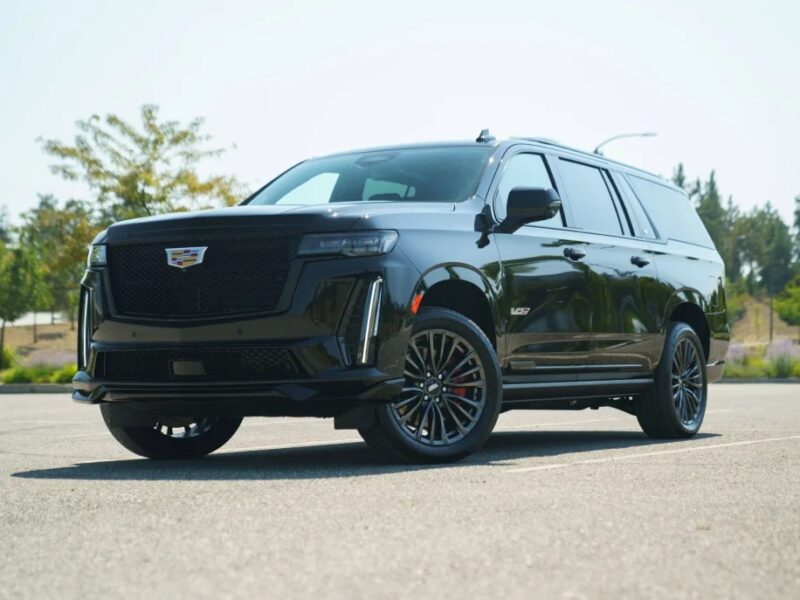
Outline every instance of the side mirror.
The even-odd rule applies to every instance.
[[[507,217],[497,226],[495,230],[502,233],[512,233],[525,224],[545,220],[551,218],[557,214],[561,206],[561,201],[557,192],[553,189],[516,187],[509,192],[507,203]]]

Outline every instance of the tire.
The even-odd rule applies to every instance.
[[[650,390],[641,396],[637,406],[637,419],[642,429],[649,437],[663,439],[692,437],[698,432],[702,424],[707,404],[707,385],[706,360],[701,341],[695,332],[688,324],[681,322],[671,322],[668,328],[661,360],[656,370],[654,383]]]
[[[433,308],[422,311],[416,318],[406,356],[406,381],[402,393],[394,402],[375,407],[371,428],[358,430],[369,446],[384,458],[407,463],[443,463],[457,461],[478,450],[490,436],[498,417],[502,401],[501,375],[494,348],[481,329],[465,316],[448,309]]]
[[[101,404],[101,413],[108,429],[114,438],[124,447],[135,454],[151,459],[186,459],[202,457],[220,448],[232,437],[242,422],[242,417],[198,417],[190,418],[170,417],[156,418],[152,427],[129,427],[112,425],[112,415],[114,407],[108,404]]]

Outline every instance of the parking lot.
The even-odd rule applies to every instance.
[[[302,419],[249,419],[224,449],[205,460],[156,462],[137,458],[123,450],[105,430],[97,409],[72,403],[66,394],[0,396],[0,596],[9,598],[110,596],[283,597],[587,597],[798,597],[800,593],[800,385],[717,384],[711,388],[709,408],[701,435],[688,441],[658,442],[643,437],[634,418],[611,409],[577,412],[513,412],[502,415],[495,434],[482,452],[456,465],[433,467],[390,466],[377,461],[353,431],[334,431],[330,421]]]

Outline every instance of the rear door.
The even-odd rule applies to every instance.
[[[589,292],[594,302],[592,314],[591,341],[586,368],[580,377],[585,379],[634,377],[652,369],[656,358],[654,347],[660,326],[658,304],[658,278],[653,251],[647,238],[635,237],[636,231],[613,176],[603,163],[560,156],[558,163],[558,175],[569,202],[575,235],[587,244],[585,261],[590,269]]]

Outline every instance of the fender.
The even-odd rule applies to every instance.
[[[661,334],[665,333],[670,316],[677,306],[686,303],[693,304],[700,308],[706,317],[711,312],[707,301],[704,295],[696,289],[686,287],[674,291],[666,302],[664,311],[661,321]]]
[[[467,283],[476,288],[487,301],[490,310],[498,351],[504,348],[501,342],[504,332],[502,325],[503,321],[500,309],[499,297],[502,289],[498,272],[498,279],[492,280],[486,274],[472,266],[461,263],[447,263],[432,267],[423,273],[415,286],[411,296],[408,300],[408,311],[413,314],[412,303],[421,293],[423,298],[425,293],[439,283],[450,281],[457,281]]]

